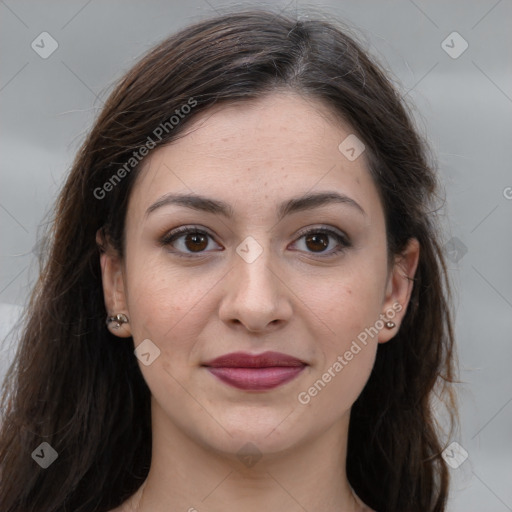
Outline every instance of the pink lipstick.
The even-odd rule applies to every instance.
[[[291,380],[299,375],[307,365],[305,362],[286,354],[275,352],[266,352],[256,355],[240,352],[234,352],[217,358],[203,364],[211,373],[224,382],[234,387],[245,390],[266,390],[274,388]]]

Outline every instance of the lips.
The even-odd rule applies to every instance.
[[[237,388],[247,390],[268,390],[284,384],[298,376],[308,364],[287,354],[275,352],[267,352],[256,355],[240,352],[236,352],[221,356],[203,364],[213,375],[225,383]]]

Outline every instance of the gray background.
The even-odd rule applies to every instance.
[[[511,455],[512,411],[512,343],[511,215],[512,207],[511,138],[512,112],[512,9],[511,0],[455,1],[371,1],[314,2],[308,3],[340,17],[357,30],[374,55],[382,61],[399,83],[403,96],[415,105],[417,120],[431,142],[438,159],[447,199],[443,214],[451,277],[456,289],[456,332],[460,362],[461,430],[454,439],[470,454],[466,461],[451,473],[455,481],[449,511],[512,511],[512,459]],[[2,118],[0,212],[0,228],[2,233],[0,283],[0,340],[5,338],[37,278],[37,232],[53,202],[79,146],[113,84],[146,50],[178,28],[233,5],[250,7],[267,5],[262,2],[229,3],[212,0],[195,0],[184,4],[173,1],[87,1],[47,2],[0,0],[0,39],[1,43],[0,106]],[[58,49],[44,60],[30,45],[45,30],[58,42]],[[449,57],[441,43],[456,30],[470,45],[458,58]],[[13,353],[6,341],[0,347],[0,379]],[[305,4],[292,1],[272,4],[290,11]],[[460,41],[447,39],[454,52],[461,49]]]

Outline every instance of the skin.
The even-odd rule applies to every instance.
[[[161,352],[149,366],[138,362],[152,395],[153,456],[149,476],[139,491],[115,511],[161,512],[172,510],[207,512],[253,511],[371,511],[352,491],[345,473],[347,435],[351,408],[371,374],[378,344],[389,342],[398,332],[411,292],[419,254],[419,243],[413,239],[403,254],[388,263],[384,215],[378,192],[368,171],[365,154],[350,162],[337,147],[351,132],[350,126],[332,118],[324,104],[289,92],[277,92],[252,102],[217,107],[198,117],[179,140],[150,153],[131,193],[126,220],[126,251],[122,261],[111,247],[101,257],[105,302],[109,314],[126,313],[130,322],[111,332],[121,337],[133,336],[134,347],[149,338]],[[271,390],[258,392],[238,390],[220,381],[200,364],[236,350],[256,354],[269,350],[287,353],[309,364],[297,378]],[[306,391],[348,350],[356,337],[396,304],[403,306],[394,316],[395,328],[379,330],[362,348],[306,405],[298,402],[298,393]],[[168,193],[197,193],[229,203],[236,214],[232,219],[175,205],[162,206],[146,216],[148,207]],[[276,208],[283,201],[317,191],[334,191],[348,195],[362,207],[366,214],[347,204],[333,203],[277,219]],[[300,235],[305,228],[329,227],[347,235],[352,245],[340,253],[327,257],[339,244],[331,235],[326,249]],[[165,233],[184,225],[194,225],[210,233],[197,253],[186,234],[165,248],[157,243]],[[247,236],[253,237],[264,251],[249,264],[235,250]],[[246,464],[236,453],[249,442],[262,457],[253,465]],[[192,256],[187,258],[177,256],[173,249]]]

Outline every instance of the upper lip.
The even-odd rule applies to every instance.
[[[215,367],[257,368],[270,367],[285,367],[302,366],[306,363],[295,357],[283,353],[269,351],[259,354],[251,354],[243,352],[235,352],[223,355],[207,362],[202,366]]]

